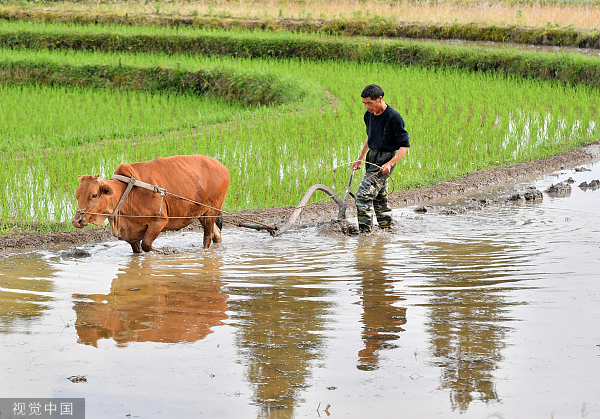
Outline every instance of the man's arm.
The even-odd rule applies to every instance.
[[[401,147],[392,159],[386,163],[381,167],[381,172],[384,174],[389,174],[391,170],[395,165],[407,152],[409,148],[407,147]]]
[[[357,170],[361,168],[362,163],[364,160],[369,149],[368,144],[368,135],[365,141],[365,142],[358,159],[353,163],[352,168],[353,170]]]

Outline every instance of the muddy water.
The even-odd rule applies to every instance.
[[[600,178],[600,165],[595,164],[590,172],[563,171],[482,196],[504,196],[532,185],[541,190],[569,177],[576,179],[569,197],[552,197],[545,193],[542,203],[505,203],[460,215],[415,214],[412,207],[394,210],[401,227],[393,234],[374,234],[369,237],[344,237],[315,226],[292,230],[278,239],[255,231],[225,229],[223,244],[208,251],[200,250],[201,237],[195,232],[161,236],[156,244],[169,250],[162,254],[132,255],[128,244],[111,242],[74,248],[64,247],[26,254],[5,254],[0,260],[0,394],[4,397],[86,397],[87,418],[162,417],[208,418],[435,417],[484,418],[488,417],[553,418],[600,417],[600,287],[597,276],[600,269],[600,190],[581,190],[578,183]]]

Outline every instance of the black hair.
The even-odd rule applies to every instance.
[[[361,98],[365,98],[369,97],[370,99],[375,100],[379,98],[384,96],[384,92],[382,88],[379,86],[374,84],[370,84],[364,88],[361,94]]]

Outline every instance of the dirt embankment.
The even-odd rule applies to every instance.
[[[475,193],[475,192],[524,181],[546,173],[600,160],[600,141],[584,147],[556,155],[542,160],[518,164],[510,167],[493,169],[473,174],[465,178],[442,183],[429,187],[410,190],[390,195],[390,203],[392,207],[399,207],[430,203],[447,198],[455,198]],[[49,245],[71,243],[75,245],[115,240],[109,228],[87,228],[74,231],[39,234],[20,234],[0,238],[0,250],[41,249]],[[254,220],[271,225],[281,225],[287,220],[293,208],[288,207],[263,210],[244,211],[225,216],[225,220],[230,222]],[[302,221],[322,221],[337,217],[338,207],[332,202],[308,205],[302,212]],[[352,204],[348,209],[348,214],[356,211]],[[190,229],[199,229],[195,222]]]

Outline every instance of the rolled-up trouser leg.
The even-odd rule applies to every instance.
[[[369,193],[368,187],[361,190],[362,183],[358,189],[355,199],[356,206],[357,210],[358,226],[360,232],[369,232],[372,230],[373,218],[373,210],[372,199],[368,197]]]
[[[379,191],[378,195],[373,199],[373,205],[376,217],[380,228],[392,228],[395,223],[392,217],[392,211],[388,204],[387,184],[385,180],[383,186]]]
[[[366,173],[357,191],[355,200],[357,209],[357,213],[359,228],[360,232],[370,232],[373,226],[374,204],[377,215],[378,221],[382,227],[390,227],[394,224],[391,218],[391,210],[387,204],[386,180],[388,176],[381,173]],[[380,195],[383,190],[383,196]],[[379,220],[382,215],[382,221]],[[382,226],[381,222],[385,223]]]

